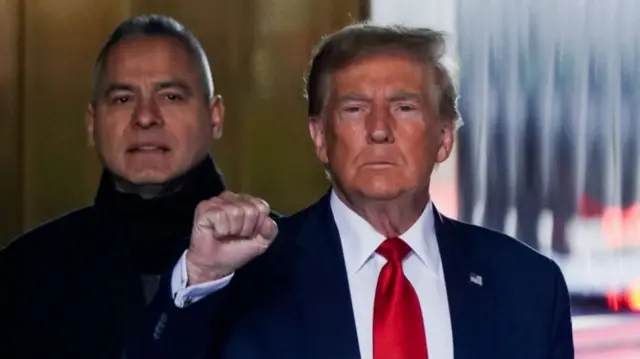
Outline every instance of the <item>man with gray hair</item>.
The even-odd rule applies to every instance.
[[[0,347],[0,358],[119,358],[121,341],[130,326],[135,323],[158,287],[160,276],[169,271],[187,247],[196,204],[222,193],[226,187],[209,154],[212,141],[221,136],[224,110],[221,97],[216,95],[207,58],[199,42],[189,30],[175,20],[165,16],[151,15],[127,19],[115,29],[97,57],[91,101],[86,111],[86,129],[89,141],[96,149],[104,169],[94,204],[58,218],[27,233],[0,252],[0,322],[5,330]]]
[[[440,60],[445,48],[443,34],[427,29],[360,24],[344,28],[322,40],[313,57],[307,83],[309,132],[318,158],[330,174],[332,189],[319,201],[297,214],[275,221],[268,218],[268,205],[256,198],[228,193],[198,204],[189,248],[177,263],[169,283],[162,288],[151,306],[144,326],[130,339],[126,351],[129,358],[250,358],[479,359],[569,359],[574,357],[568,291],[560,269],[550,260],[506,235],[450,219],[439,213],[430,199],[429,184],[435,166],[450,157],[459,120],[456,90]]]

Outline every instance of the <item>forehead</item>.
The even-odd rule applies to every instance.
[[[105,76],[112,81],[125,80],[133,81],[144,78],[149,79],[170,77],[175,78],[195,78],[197,72],[191,57],[183,45],[176,39],[168,37],[146,37],[142,36],[125,40],[115,45],[111,50],[106,60]]]
[[[381,91],[406,91],[421,92],[432,82],[432,70],[425,64],[412,59],[408,56],[400,55],[376,55],[366,57],[359,59],[340,69],[334,72],[331,81],[333,90],[340,93],[345,92],[358,92],[365,93]]]

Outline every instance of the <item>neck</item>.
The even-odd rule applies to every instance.
[[[176,183],[150,184],[136,184],[120,179],[114,179],[115,188],[120,192],[130,194],[134,194],[144,199],[150,199],[173,193],[177,191],[181,188],[181,184]]]
[[[408,230],[419,218],[430,200],[428,186],[421,193],[403,194],[391,199],[374,199],[358,194],[346,192],[334,187],[337,196],[349,207],[368,222],[375,230],[388,238],[399,236]]]
[[[187,217],[192,217],[194,208],[202,201],[219,195],[225,188],[223,179],[211,159],[208,158],[181,176],[163,184],[143,185],[124,181],[107,169],[103,170],[95,200],[93,205],[106,210],[110,213],[116,213],[123,216],[129,214],[135,217],[144,213],[149,213],[151,217],[155,216],[157,221],[165,221],[159,217],[170,218],[178,213]]]
[[[120,177],[114,176],[113,179],[116,190],[122,193],[137,195],[143,199],[151,199],[174,193],[180,190],[184,186],[188,173],[179,176],[166,182],[150,184],[137,184]]]

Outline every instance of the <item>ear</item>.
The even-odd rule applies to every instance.
[[[212,138],[215,140],[221,139],[223,131],[224,115],[225,110],[223,100],[220,95],[216,95],[211,101],[211,119],[210,117],[211,124],[211,128]]]
[[[326,143],[325,128],[325,123],[324,119],[319,116],[310,116],[308,119],[308,123],[310,135],[315,149],[316,154],[319,160],[325,165],[329,163]]]
[[[440,164],[448,159],[453,149],[455,134],[455,128],[454,121],[446,119],[440,121],[441,126],[439,136],[439,140],[440,145],[437,154],[436,159],[436,163]]]
[[[85,127],[87,139],[87,142],[90,147],[95,147],[94,127],[95,129],[95,110],[92,104],[88,104],[85,116]]]

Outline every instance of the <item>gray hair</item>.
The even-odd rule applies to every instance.
[[[106,69],[106,60],[113,47],[119,43],[125,40],[136,37],[168,37],[178,40],[189,54],[201,74],[201,79],[204,92],[207,99],[211,99],[214,94],[214,87],[212,75],[208,60],[206,54],[197,38],[182,24],[176,20],[170,17],[162,15],[142,15],[124,21],[113,31],[101,49],[95,63],[92,84],[92,103],[95,104],[99,97],[98,91],[101,85],[102,78]]]

